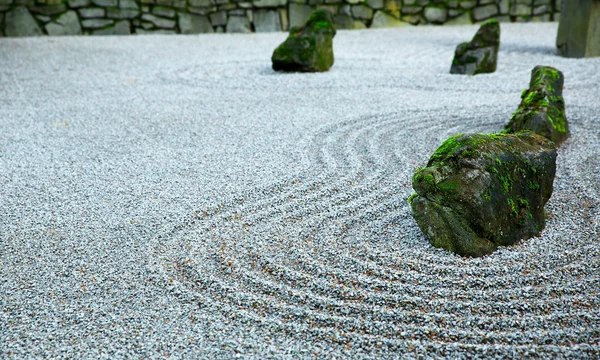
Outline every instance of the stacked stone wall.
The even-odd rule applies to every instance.
[[[0,36],[75,35],[108,35],[170,33],[191,34],[221,32],[258,32],[287,31],[290,27],[302,24],[315,8],[328,7],[335,15],[335,22],[339,29],[353,29],[391,27],[412,24],[472,24],[494,18],[504,22],[537,21],[558,21],[561,0],[255,0],[12,0],[0,0]]]

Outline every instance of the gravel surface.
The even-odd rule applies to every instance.
[[[556,23],[531,24],[502,24],[502,42],[497,73],[472,77],[448,74],[456,44],[470,39],[478,27],[412,27],[392,30],[340,31],[334,40],[336,61],[330,72],[319,74],[278,74],[269,69],[272,50],[287,36],[283,33],[244,35],[0,38],[0,357],[95,357],[304,358],[492,357],[595,358],[600,356],[600,107],[600,59],[567,59],[555,56]],[[410,176],[448,136],[458,133],[500,131],[516,109],[535,65],[557,66],[565,75],[564,97],[572,135],[560,148],[553,196],[546,208],[550,217],[542,235],[478,259],[465,259],[430,246],[411,216],[406,200],[411,193]]]

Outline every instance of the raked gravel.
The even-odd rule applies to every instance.
[[[473,77],[448,74],[456,44],[470,39],[478,27],[410,27],[390,30],[340,31],[334,40],[335,64],[329,72],[317,74],[278,74],[270,69],[271,52],[287,35],[283,33],[241,35],[0,38],[0,357],[122,358],[127,357],[213,358],[430,358],[599,358],[600,350],[600,59],[568,59],[555,56],[556,23],[504,24],[497,72]],[[547,207],[549,218],[543,234],[479,259],[466,259],[430,246],[411,216],[406,200],[411,193],[411,176],[446,137],[457,133],[501,131],[517,106],[535,65],[552,65],[564,72],[566,112],[573,135],[560,147],[554,193]]]

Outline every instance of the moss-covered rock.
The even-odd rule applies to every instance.
[[[440,247],[464,256],[478,257],[491,253],[499,246],[504,246],[538,235],[545,226],[545,215],[544,206],[551,196],[556,166],[556,150],[552,141],[531,132],[523,132],[516,134],[482,134],[456,135],[446,140],[431,157],[426,167],[417,170],[413,177],[413,187],[416,192],[409,200],[414,218],[433,246]]]
[[[495,72],[497,65],[497,56],[500,43],[500,26],[498,20],[492,19],[483,23],[471,41],[462,43],[457,46],[450,71],[451,74],[461,74],[474,75],[482,73],[490,73]]]
[[[553,141],[559,146],[569,135],[568,123],[565,114],[565,107],[562,95],[562,91],[564,80],[563,74],[555,68],[547,66],[535,66],[532,72],[529,88],[522,93],[522,100],[517,110],[513,115],[506,127],[507,132],[514,133],[524,130],[530,130]]]
[[[287,40],[275,49],[272,58],[272,66],[274,70],[294,72],[320,72],[327,71],[333,64],[334,60],[332,40],[336,33],[333,17],[330,11],[326,9],[320,9],[313,12],[307,21],[303,26],[291,28]]]

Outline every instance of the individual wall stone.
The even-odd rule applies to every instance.
[[[85,7],[90,5],[90,0],[69,0],[68,3],[69,7],[72,8],[76,8]]]
[[[472,10],[472,15],[474,20],[476,21],[480,21],[488,19],[496,15],[499,13],[497,5],[493,4],[492,4],[484,6],[478,7],[477,7]]]
[[[127,20],[123,20],[116,22],[113,26],[106,28],[92,31],[92,35],[126,35],[131,34],[131,23]]]
[[[231,33],[251,33],[251,28],[249,20],[246,16],[229,16],[226,27],[226,32]]]
[[[223,26],[227,24],[227,13],[224,11],[219,11],[209,15],[210,21],[213,26]]]
[[[279,14],[276,10],[258,10],[254,12],[253,21],[256,32],[274,32],[282,30]]]
[[[431,6],[424,9],[424,16],[427,21],[434,24],[441,24],[445,22],[447,18],[448,14],[448,9],[444,7]]]
[[[293,3],[289,3],[289,10],[290,28],[296,26],[301,26],[307,21],[314,9],[314,8],[308,5]]]
[[[115,8],[108,8],[107,11],[107,17],[113,19],[132,19],[137,17],[141,14],[139,9]]]
[[[370,8],[364,5],[353,5],[351,9],[353,17],[360,19],[368,20],[372,19],[373,15],[373,10]]]
[[[374,15],[372,23],[370,28],[384,28],[397,27],[406,26],[410,24],[401,21],[386,13],[382,11],[377,11]]]
[[[54,21],[49,23],[45,26],[47,33],[52,36],[71,35],[78,35],[82,34],[82,29],[76,12],[71,10],[72,11],[68,11],[59,17]]]
[[[59,5],[51,5],[47,6],[45,5],[41,5],[33,7],[28,7],[29,11],[32,13],[44,15],[48,16],[52,16],[60,14],[66,11],[66,5],[62,4],[57,4]]]
[[[108,19],[88,19],[81,21],[81,25],[85,28],[93,29],[97,29],[105,27],[114,23],[114,20]]]
[[[91,0],[93,4],[94,4],[101,7],[118,7],[118,0]]]
[[[43,34],[36,21],[26,7],[21,5],[14,8],[5,14],[5,35],[11,37],[16,37],[37,36]]]
[[[600,56],[600,1],[596,0],[570,0],[564,3],[560,19],[556,43],[559,55],[572,58],[593,57]]]
[[[82,8],[78,10],[80,17],[85,18],[83,19],[94,18],[101,18],[106,16],[106,12],[105,8],[93,7],[89,8]]]
[[[275,7],[284,6],[287,2],[287,0],[254,0],[253,3],[254,6],[259,8],[264,7]]]
[[[167,29],[171,29],[175,28],[176,24],[175,20],[158,17],[154,15],[150,14],[143,14],[142,17],[143,20],[150,22],[155,26],[159,28]]]
[[[214,32],[213,28],[210,22],[206,16],[192,14],[180,12],[178,15],[178,22],[179,28],[182,34],[191,34],[210,33]]]

